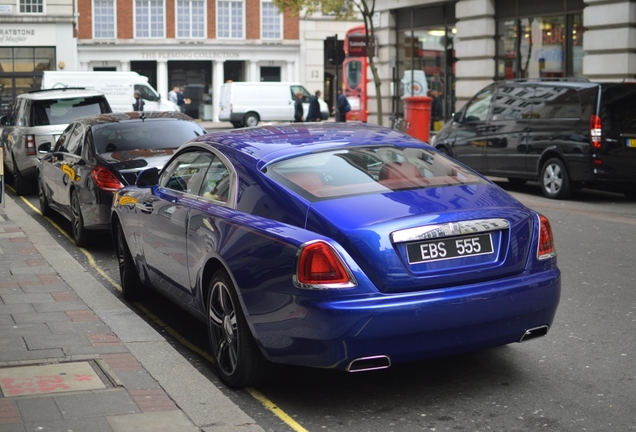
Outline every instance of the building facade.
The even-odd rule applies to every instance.
[[[411,84],[417,82],[418,76],[425,76],[429,88],[436,79],[435,87],[440,89],[441,120],[447,120],[454,111],[461,108],[476,92],[494,80],[524,78],[577,78],[595,81],[636,81],[636,0],[469,0],[448,1],[430,0],[376,0],[376,9],[379,13],[378,42],[378,71],[383,79],[382,100],[384,113],[403,113],[402,97],[425,87]],[[378,107],[372,94],[370,101],[371,122],[379,122],[373,115]],[[384,125],[389,117],[385,114]]]

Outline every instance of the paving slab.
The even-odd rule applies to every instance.
[[[70,362],[57,364],[25,366],[19,367],[9,367],[0,369],[0,389],[5,397],[13,397],[29,395],[45,394],[102,389],[106,389],[106,386],[88,362]]]
[[[196,428],[183,412],[179,411],[172,411],[168,412],[148,413],[134,415],[120,416],[111,416],[105,417],[114,432],[143,432],[174,431],[184,432],[193,431],[197,431],[200,429]]]

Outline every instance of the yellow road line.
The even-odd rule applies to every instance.
[[[213,357],[207,352],[197,347],[186,339],[138,302],[134,302],[136,306],[157,325],[168,333],[180,343],[212,363],[214,363]],[[267,409],[279,418],[293,430],[297,432],[309,432],[266,397],[255,389],[247,387],[246,391]],[[91,267],[95,270],[117,290],[122,292],[121,286],[100,268],[91,253],[81,247],[77,247],[86,257]],[[73,239],[56,223],[48,217],[44,216],[38,208],[34,206],[24,197],[20,197],[27,206],[37,213],[41,215],[64,236],[70,241],[74,243]],[[14,193],[16,191],[10,188]]]

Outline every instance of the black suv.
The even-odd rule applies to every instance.
[[[586,187],[621,192],[631,198],[636,198],[636,83],[595,83],[587,81],[534,81],[497,81],[482,90],[438,132],[432,142],[435,147],[485,175],[504,177],[517,184],[534,179],[540,182],[544,195],[550,198],[561,199],[568,197],[575,188]]]

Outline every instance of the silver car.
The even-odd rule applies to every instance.
[[[35,190],[36,167],[38,162],[37,151],[38,146],[46,142],[55,143],[68,124],[77,118],[87,116],[112,112],[110,107],[103,93],[94,90],[76,89],[65,89],[43,90],[21,94],[16,97],[9,115],[0,117],[0,126],[2,130],[0,137],[0,143],[4,148],[4,162],[7,173],[12,175],[14,187],[18,195],[23,195]]]

